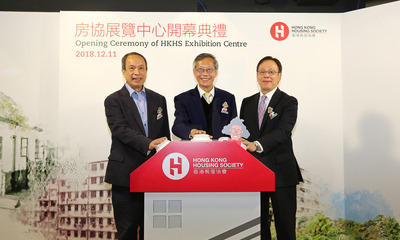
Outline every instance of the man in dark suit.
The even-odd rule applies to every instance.
[[[297,116],[298,104],[297,99],[281,91],[278,87],[282,74],[282,66],[279,60],[273,57],[267,56],[260,60],[257,66],[257,80],[261,90],[262,91],[252,96],[243,99],[240,112],[240,116],[250,133],[249,139],[243,141],[247,148],[254,156],[275,173],[275,192],[261,192],[261,240],[271,239],[270,227],[269,202],[271,199],[274,217],[274,221],[278,239],[283,240],[287,240],[296,239],[295,229],[296,223],[297,200],[296,185],[303,180],[293,149],[291,137],[293,128],[296,122]]]
[[[212,54],[206,53],[202,53],[196,57],[193,63],[193,73],[198,83],[195,88],[180,94],[174,98],[175,106],[175,120],[171,131],[178,137],[184,140],[189,140],[196,134],[207,134],[217,139],[223,135],[221,132],[223,127],[229,124],[232,119],[237,116],[237,109],[234,95],[221,89],[214,87],[214,80],[218,73],[218,62]]]
[[[112,200],[116,225],[120,240],[143,239],[144,209],[144,193],[131,193],[129,188],[130,184],[130,173],[140,166],[143,163],[154,153],[157,145],[170,138],[167,110],[167,106],[165,97],[149,89],[144,87],[147,75],[147,61],[141,54],[133,52],[125,55],[122,59],[122,72],[126,82],[120,90],[113,93],[106,98],[104,103],[107,122],[111,132],[112,138],[112,142],[106,174],[105,181],[112,184]]]

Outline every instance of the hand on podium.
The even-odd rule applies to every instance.
[[[157,139],[156,139],[151,142],[150,141],[149,148],[150,151],[154,149],[155,148],[157,148],[157,146],[167,140],[168,142],[167,137],[162,137]]]

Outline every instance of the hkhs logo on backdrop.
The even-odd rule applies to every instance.
[[[278,41],[281,41],[286,39],[289,35],[289,28],[285,23],[281,22],[277,22],[273,24],[270,29],[270,33],[272,37],[273,38]]]
[[[270,29],[270,33],[272,38],[278,41],[282,41],[288,38],[288,37],[290,33],[292,38],[312,38],[321,37],[325,36],[328,32],[328,29],[323,27],[312,25],[294,25],[290,26],[290,29],[285,23],[281,22],[277,22],[272,25]]]
[[[169,178],[173,180],[179,180],[185,177],[189,171],[189,167],[190,168],[188,159],[183,154],[179,153],[171,153],[165,157],[162,164],[162,168],[165,175]]]

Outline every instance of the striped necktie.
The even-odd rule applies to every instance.
[[[203,96],[207,103],[210,104],[211,100],[211,96],[213,96],[209,93],[204,93]]]
[[[267,96],[263,95],[258,107],[258,116],[259,130],[261,127],[262,122],[266,109],[266,104],[265,104]]]

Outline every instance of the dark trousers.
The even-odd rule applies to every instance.
[[[112,201],[116,226],[118,233],[118,240],[137,240],[137,230],[140,226],[139,239],[144,240],[144,227],[144,193],[132,193],[128,187],[122,187],[114,185],[112,187]]]
[[[270,229],[272,216],[269,210],[269,205],[270,199],[272,206],[273,210],[274,222],[278,240],[296,240],[296,222],[297,200],[296,186],[290,186],[292,187],[276,188],[274,192],[261,192],[260,196],[261,206],[261,240],[271,240],[271,233]]]

